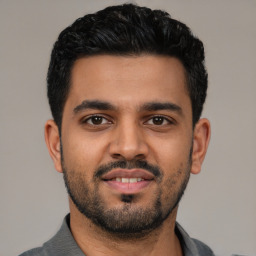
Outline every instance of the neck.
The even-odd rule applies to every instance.
[[[127,256],[154,256],[158,255],[167,256],[182,256],[182,250],[178,239],[175,233],[175,223],[177,212],[177,208],[174,209],[170,215],[159,228],[156,229],[141,237],[126,237],[124,238],[113,235],[94,224],[87,218],[78,211],[70,200],[70,225],[72,234],[75,240],[85,255],[90,256],[107,256],[105,255],[118,256],[122,255]]]

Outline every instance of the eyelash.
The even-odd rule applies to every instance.
[[[159,126],[171,125],[175,123],[173,119],[172,121],[171,119],[166,117],[162,115],[154,115],[156,116],[151,116],[147,118],[145,122],[143,122],[143,124],[147,124],[154,126]],[[82,124],[88,124],[92,126],[98,126],[102,125],[111,124],[110,118],[107,118],[103,115],[98,115],[94,114],[96,115],[92,115],[86,118],[81,121]],[[92,120],[93,118],[97,118],[101,119],[100,123],[96,124],[92,122]],[[160,119],[160,124],[155,124],[154,122],[154,118],[156,118]],[[103,120],[105,120],[103,124],[101,121]],[[155,121],[157,121],[156,119]],[[91,122],[89,122],[90,120]],[[149,123],[150,122],[152,123]]]
[[[174,121],[169,118],[166,117],[162,115],[154,115],[156,116],[152,116],[148,119],[147,120],[145,123],[150,121],[151,120],[153,122],[154,118],[157,118],[162,119],[163,123],[164,123],[164,124],[160,124],[158,125],[153,123],[151,125],[160,126],[168,125],[169,123],[169,125],[174,124]],[[164,122],[168,122],[166,123],[165,124]]]
[[[86,118],[81,121],[82,124],[88,124],[94,126],[108,124],[112,122],[110,121],[109,120],[109,119],[102,115],[92,115]],[[89,120],[93,121],[91,120],[94,118],[102,118],[100,119],[108,121],[103,124],[101,123],[102,124],[97,124],[89,123]]]

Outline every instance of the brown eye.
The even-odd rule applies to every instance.
[[[157,116],[152,118],[152,123],[155,125],[162,125],[165,120],[164,118],[160,116]]]
[[[87,123],[91,125],[100,125],[109,123],[107,119],[101,116],[95,115],[96,116],[92,116],[86,120],[86,124]]]
[[[171,121],[165,117],[163,116],[154,116],[150,118],[150,120],[149,118],[145,124],[158,126],[162,126],[167,125],[172,123],[172,121]]]
[[[91,122],[96,125],[98,125],[102,123],[103,118],[99,116],[95,116],[91,118]]]

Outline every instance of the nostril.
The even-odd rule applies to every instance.
[[[121,154],[116,153],[111,155],[113,159],[123,160],[125,161],[129,160],[127,161],[134,160],[141,160],[145,159],[145,155],[143,154],[138,154],[134,156],[130,157],[128,156],[124,156]]]
[[[145,155],[143,154],[139,154],[135,156],[135,160],[138,160],[145,159]]]
[[[116,154],[112,154],[112,157],[116,159],[118,159],[123,158],[121,159],[125,158],[120,154],[114,153]]]
[[[111,141],[110,140],[108,152],[113,159],[123,159],[127,160],[138,159],[143,159],[147,156],[149,149],[148,145],[142,136],[136,136],[132,133],[129,137],[126,133],[122,137],[120,133],[119,135],[116,139],[115,135]]]

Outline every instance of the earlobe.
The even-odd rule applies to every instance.
[[[57,127],[56,123],[52,120],[48,120],[45,125],[45,140],[48,150],[49,153],[54,163],[55,167],[55,168],[58,172],[62,172],[61,159],[61,145],[58,127]]]
[[[208,120],[204,118],[199,120],[195,126],[194,130],[193,139],[193,147],[192,158],[191,173],[196,174],[198,174],[201,170],[201,168],[204,158],[206,154],[210,138],[210,124]]]

